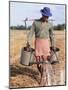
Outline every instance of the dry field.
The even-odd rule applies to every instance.
[[[18,30],[10,30],[10,88],[14,88],[29,87],[34,87],[39,86],[40,76],[40,75],[37,69],[36,64],[31,66],[25,66],[21,65],[19,61],[20,61],[20,58],[21,48],[25,46],[27,41],[27,36],[26,31]],[[65,85],[65,72],[64,74],[65,70],[65,32],[63,31],[55,31],[56,46],[59,48],[60,48],[59,57],[59,64],[53,65],[55,76],[56,81],[56,85]],[[34,47],[33,42],[34,44],[34,35],[33,37],[33,41],[31,45],[33,47]]]

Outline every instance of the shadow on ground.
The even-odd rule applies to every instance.
[[[27,67],[23,67],[12,65],[10,67],[10,77],[16,77],[18,75],[28,75],[26,76],[30,77],[35,80],[39,83],[39,79],[38,81],[39,78],[38,75],[39,77],[39,72],[37,70],[33,70],[32,68]]]

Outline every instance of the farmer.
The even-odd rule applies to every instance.
[[[34,33],[35,35],[35,51],[36,61],[38,62],[43,61],[44,63],[44,60],[47,64],[50,57],[50,52],[49,37],[49,32],[51,34],[50,39],[51,43],[53,41],[51,41],[53,37],[53,28],[52,24],[48,21],[49,17],[53,15],[52,14],[49,7],[44,7],[44,8],[40,10],[42,15],[42,17],[40,19],[36,20],[33,22],[31,30],[28,35],[28,40],[27,45],[30,45],[31,43],[31,39]],[[42,85],[44,74],[43,75],[44,71],[44,68],[47,66],[44,64],[37,64],[37,67],[41,74],[41,80],[40,84]],[[45,82],[45,87],[47,84],[46,80],[45,79],[46,84]]]

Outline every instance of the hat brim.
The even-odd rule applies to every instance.
[[[48,16],[48,17],[52,16],[52,13],[48,12],[50,13],[44,13],[42,9],[41,11],[40,11],[43,16]]]

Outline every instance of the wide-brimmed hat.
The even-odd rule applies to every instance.
[[[40,10],[42,15],[44,16],[48,16],[48,17],[52,16],[52,12],[51,14],[50,9],[49,7],[44,7],[44,8]]]

